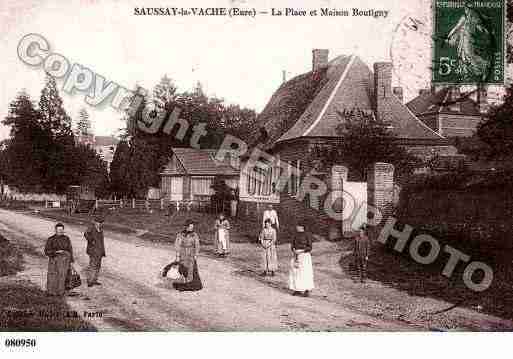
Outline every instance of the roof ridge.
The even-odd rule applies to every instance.
[[[346,66],[336,85],[325,103],[322,109],[317,118],[307,129],[302,136],[307,136],[320,121],[324,115],[343,82],[346,77],[348,72],[357,57],[356,55],[352,54],[349,59],[349,61]]]
[[[441,138],[446,138],[433,130],[422,121],[404,104],[396,97],[393,99],[403,106],[414,119],[417,122],[434,134]]]

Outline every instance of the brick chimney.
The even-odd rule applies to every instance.
[[[403,95],[403,88],[401,87],[393,87],[393,94],[403,103],[404,98]]]
[[[488,102],[487,89],[483,87],[479,87],[481,88],[478,88],[477,96],[477,100],[479,108],[480,113],[484,114],[488,112],[490,107]]]
[[[391,111],[390,100],[392,96],[392,63],[388,62],[379,62],[374,64],[374,90],[377,121],[385,122],[391,117]]]
[[[314,71],[320,69],[320,68],[328,66],[328,62],[329,50],[327,49],[313,49],[312,52],[312,70]]]
[[[447,97],[448,107],[450,111],[459,112],[461,111],[461,101],[462,101],[460,92],[460,88],[457,86],[453,86],[449,88],[449,93]]]

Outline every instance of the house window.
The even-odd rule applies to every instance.
[[[247,180],[247,193],[250,195],[255,195],[256,189],[256,175],[254,171],[251,171],[251,173],[246,174]]]
[[[260,194],[265,196],[269,196],[272,192],[272,169],[273,168],[269,167],[266,169],[261,169],[261,181],[262,185]]]
[[[293,161],[293,165],[289,165],[290,175],[289,184],[288,186],[289,190],[289,194],[292,196],[296,196],[297,194],[300,183],[300,160]]]
[[[192,196],[193,195],[212,195],[213,193],[211,186],[213,182],[213,178],[211,177],[201,177],[199,178],[192,178],[191,183]]]
[[[255,196],[270,196],[273,192],[273,172],[271,167],[263,169],[264,168],[254,168],[247,176],[247,194]]]

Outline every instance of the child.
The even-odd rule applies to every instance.
[[[367,263],[369,258],[370,250],[370,243],[369,239],[367,235],[367,228],[366,224],[362,224],[359,229],[359,233],[355,238],[355,245],[354,252],[355,266],[361,282],[364,283],[366,277]]]
[[[226,256],[229,252],[229,237],[230,223],[225,217],[223,213],[221,213],[216,221],[215,227],[216,231],[216,251],[218,255],[222,256]]]

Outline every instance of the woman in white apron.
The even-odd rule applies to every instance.
[[[310,236],[306,234],[303,225],[297,225],[296,228],[297,233],[291,244],[291,248],[293,253],[293,257],[290,264],[289,283],[289,288],[293,291],[293,295],[302,295],[306,297],[309,296],[309,292],[314,288],[313,269],[311,256],[312,244],[312,240]]]
[[[225,218],[224,214],[221,213],[216,221],[215,230],[216,228],[216,239],[215,243],[216,249],[216,253],[221,256],[226,256],[229,252],[229,243],[230,239],[229,236],[230,225],[229,221]]]

